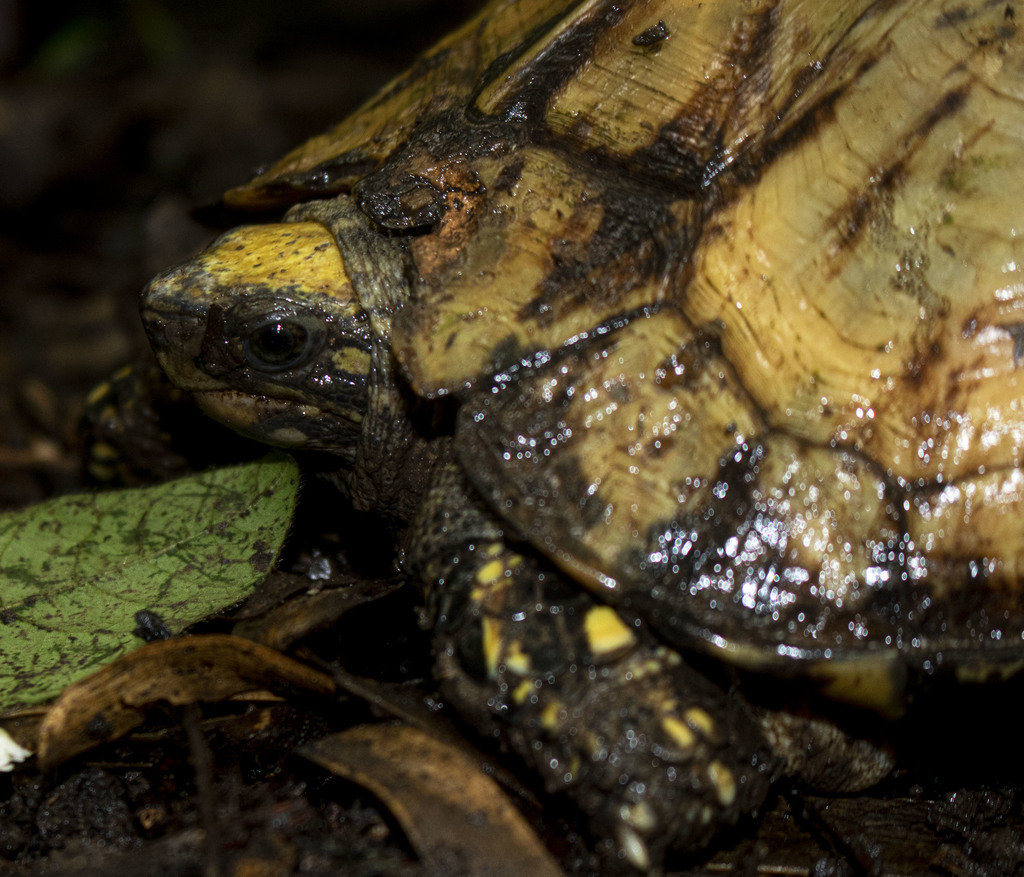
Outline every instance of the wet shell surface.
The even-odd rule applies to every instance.
[[[675,635],[750,666],[856,664],[889,676],[902,661],[927,669],[937,656],[971,677],[1018,663],[1023,651],[1021,506],[1024,501],[1024,289],[1019,245],[1024,117],[1024,41],[1011,4],[978,2],[652,2],[495,3],[352,118],[227,197],[230,203],[264,204],[352,186],[363,210],[385,227],[429,229],[409,241],[418,274],[413,301],[397,315],[394,352],[418,393],[465,397],[457,436],[461,462],[496,509],[564,569],[614,602],[626,601]],[[879,690],[848,695],[870,701],[899,696]]]

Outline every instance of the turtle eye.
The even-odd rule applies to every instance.
[[[243,339],[242,345],[245,358],[250,366],[263,372],[278,372],[304,364],[308,360],[313,348],[311,334],[303,324],[294,320],[282,318],[272,318],[252,329]]]

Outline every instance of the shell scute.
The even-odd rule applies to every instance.
[[[598,331],[603,321],[652,305],[663,299],[677,272],[688,270],[679,250],[693,205],[688,202],[674,204],[654,194],[646,204],[637,204],[645,195],[623,190],[618,182],[585,172],[574,159],[558,151],[534,148],[474,164],[488,196],[482,203],[446,212],[435,234],[409,241],[418,279],[412,303],[397,316],[393,346],[417,391],[425,395],[458,391],[487,374],[515,364],[524,354],[577,342],[583,332]]]
[[[604,153],[626,163],[631,174],[655,177],[697,192],[769,130],[785,125],[792,115],[785,111],[797,95],[813,96],[813,85],[845,33],[870,4],[866,2],[837,4],[749,3],[740,15],[733,4],[664,1],[632,5],[616,28],[606,28],[594,51],[594,60],[553,97],[546,118],[547,127],[569,149]],[[628,36],[660,20],[670,34],[655,54],[636,47]],[[834,59],[844,67],[846,58]]]
[[[815,127],[813,139],[762,168],[757,185],[738,187],[729,204],[708,222],[723,229],[695,251],[695,278],[687,292],[688,313],[697,321],[719,319],[724,323],[722,345],[757,403],[779,423],[814,441],[856,445],[899,480],[960,478],[980,466],[1016,465],[1019,454],[1018,374],[1012,334],[998,325],[1024,306],[1010,266],[1015,265],[1017,208],[1004,194],[1016,179],[1022,119],[1020,103],[996,96],[963,66],[978,50],[945,29],[925,29],[919,17],[909,17],[886,29],[890,50],[833,104],[831,118]],[[987,435],[983,441],[955,428],[938,435],[922,416],[927,410]],[[866,122],[881,93],[888,109],[875,125]],[[991,411],[1001,411],[999,429],[991,421]],[[952,183],[963,173],[971,182]]]
[[[473,92],[484,82],[501,75],[509,60],[544,35],[537,27],[537,20],[561,21],[576,0],[522,0],[516,3],[492,4],[436,45],[413,66],[338,125],[302,144],[253,180],[226,193],[223,202],[230,208],[250,210],[267,208],[350,190],[355,183],[377,168],[418,131],[437,129],[439,120],[455,111],[462,117]]]

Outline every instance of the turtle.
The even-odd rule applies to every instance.
[[[163,371],[216,419],[269,444],[330,455],[332,478],[351,503],[400,535],[402,569],[423,587],[434,630],[437,670],[454,705],[534,766],[548,787],[570,793],[611,855],[638,869],[654,867],[668,848],[694,849],[759,807],[777,776],[799,769],[847,789],[876,781],[891,764],[884,752],[814,716],[762,708],[736,684],[775,686],[799,704],[833,701],[892,720],[915,692],[939,683],[1004,682],[1024,662],[1024,508],[1024,285],[1016,238],[1023,225],[1024,41],[1012,1],[858,0],[838,4],[767,0],[494,0],[347,119],[224,196],[226,208],[274,213],[278,221],[239,226],[149,284],[142,298],[142,319]],[[806,756],[809,738],[824,755],[825,767]]]

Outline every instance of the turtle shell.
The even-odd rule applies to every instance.
[[[818,677],[834,695],[887,710],[900,700],[907,670],[973,679],[1014,673],[1024,657],[1021,514],[1024,503],[1024,259],[1017,258],[1024,129],[1024,39],[1010,3],[749,1],[494,2],[348,121],[292,154],[262,177],[227,195],[228,204],[264,206],[349,189],[378,225],[405,233],[415,270],[414,298],[393,320],[393,350],[414,391],[430,398],[453,394],[461,400],[456,439],[461,464],[496,511],[578,581],[680,641],[752,668]]]

